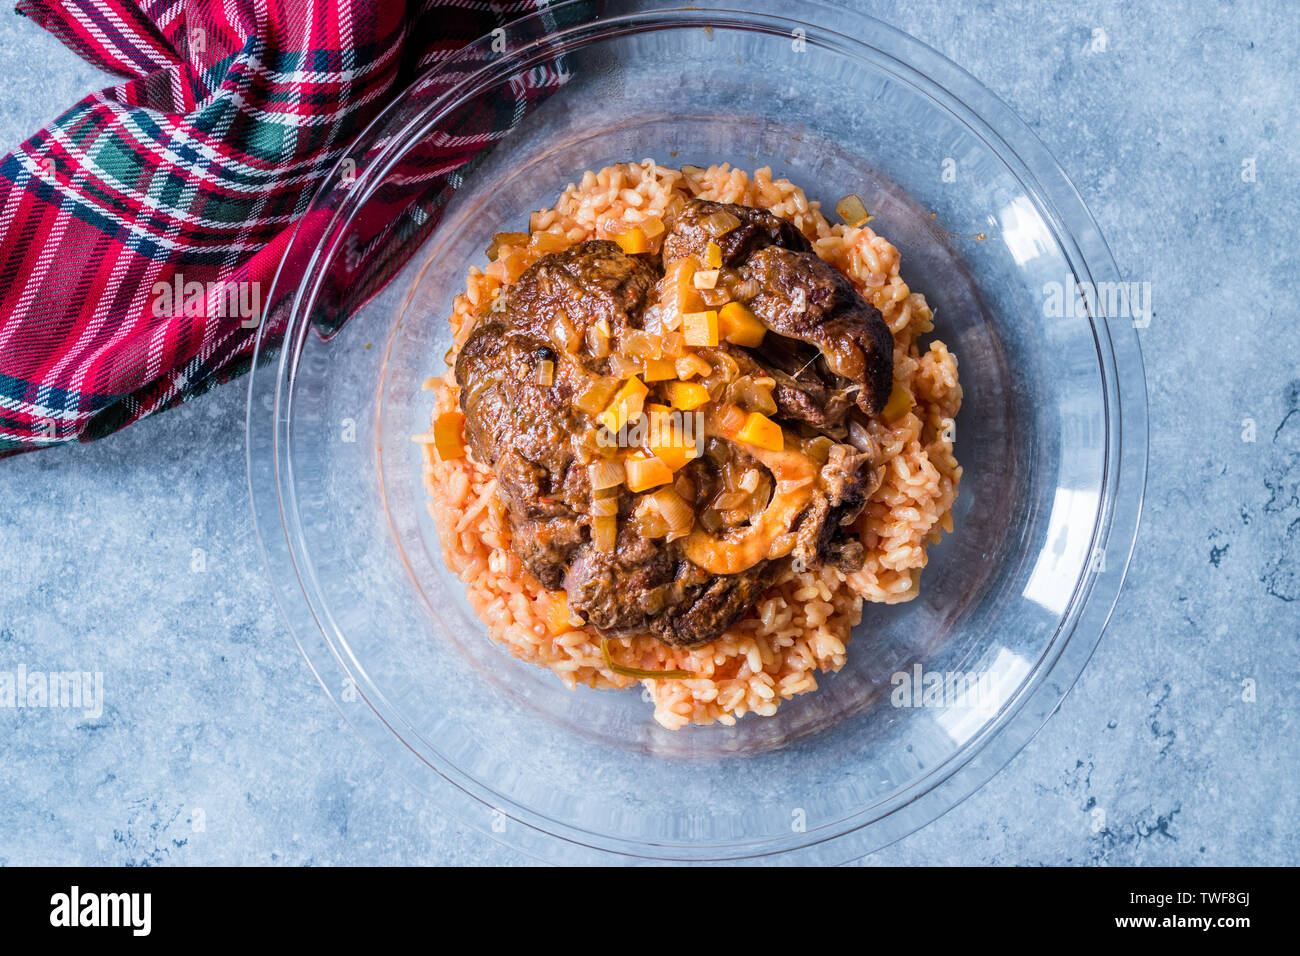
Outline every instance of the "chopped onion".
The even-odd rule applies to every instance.
[[[721,288],[706,289],[696,289],[702,301],[708,308],[719,309],[730,301],[730,295],[725,289]]]
[[[744,411],[733,405],[725,405],[719,411],[717,418],[719,430],[725,437],[734,437],[744,425],[747,417]]]
[[[589,476],[592,489],[598,491],[618,486],[623,483],[625,475],[624,467],[619,460],[602,460],[589,465]]]
[[[675,331],[667,331],[661,334],[662,352],[664,357],[672,359],[678,359],[684,354],[685,344],[684,336],[680,333]]]
[[[759,482],[761,476],[757,469],[747,469],[738,484],[741,489],[751,494],[757,489]]]
[[[554,379],[554,363],[549,360],[542,360],[538,365],[536,376],[536,380],[538,384],[544,387],[550,387]]]
[[[853,228],[858,228],[875,218],[869,214],[862,199],[857,194],[849,194],[840,199],[836,206],[836,210],[846,224]]]
[[[688,380],[696,375],[707,376],[712,373],[712,366],[709,362],[694,354],[687,354],[677,359],[675,363],[679,380]]]
[[[771,496],[771,482],[764,476],[760,476],[760,480],[757,484],[755,492],[750,498],[750,512],[748,517],[751,522],[758,519],[768,506]]]
[[[655,304],[646,309],[642,318],[643,324],[647,332],[658,335],[664,331],[664,327],[662,323],[664,316],[664,310],[663,306],[659,304]]]
[[[641,499],[634,513],[637,524],[637,529],[643,537],[652,539],[664,537],[669,533],[669,528],[653,499],[653,495],[647,495]]]
[[[801,286],[795,288],[790,297],[791,306],[795,313],[800,314],[806,311],[807,306],[806,295],[806,290]]]
[[[719,276],[719,269],[696,271],[693,277],[693,282],[696,289],[703,290],[713,290],[716,286]]]
[[[874,443],[867,428],[855,417],[851,417],[848,430],[850,443],[859,450],[865,452],[874,452]]]
[[[713,370],[720,375],[722,381],[727,382],[735,381],[740,375],[740,367],[736,360],[724,352],[719,351],[713,356]]]
[[[592,535],[593,543],[598,550],[605,552],[613,551],[615,546],[617,534],[617,516],[599,516],[592,519]]]
[[[662,358],[662,340],[659,336],[637,329],[626,329],[622,335],[622,351],[626,356],[639,359]]]
[[[590,512],[593,517],[602,517],[617,516],[619,507],[619,498],[616,496],[606,496],[608,497],[597,498],[593,500]]]
[[[671,487],[664,487],[653,492],[650,496],[670,531],[677,532],[688,530],[694,523],[694,512],[690,505]]]
[[[805,453],[816,462],[823,464],[827,462],[834,443],[828,436],[820,435],[807,443],[805,447]]]
[[[772,394],[771,386],[763,386],[750,375],[745,375],[728,385],[723,399],[739,406],[748,411],[761,413],[768,416],[776,414],[777,406]],[[775,385],[772,379],[765,379]]]
[[[749,498],[749,495],[736,491],[731,491],[718,495],[712,503],[714,508],[720,511],[729,511],[737,508]]]
[[[740,219],[728,211],[720,209],[703,217],[700,222],[707,233],[715,238],[725,235],[738,227],[741,223]]]
[[[643,367],[642,363],[626,357],[621,354],[616,353],[609,356],[610,370],[615,376],[625,379],[630,378],[640,372]]]
[[[597,359],[605,358],[610,353],[610,340],[607,323],[603,331],[598,323],[587,328],[585,335],[587,350],[591,357]]]
[[[673,486],[676,491],[686,500],[694,500],[696,493],[696,487],[694,482],[685,471],[677,473]]]
[[[564,234],[543,231],[535,233],[531,236],[531,245],[538,251],[544,254],[562,251],[572,244]]]
[[[595,415],[604,411],[615,392],[620,386],[620,379],[609,377],[601,377],[594,380],[574,401],[575,406],[590,415]]]
[[[575,353],[581,340],[581,336],[569,320],[567,314],[562,310],[557,310],[551,326],[551,335],[554,341],[567,353]]]

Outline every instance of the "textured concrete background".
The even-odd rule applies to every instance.
[[[1300,863],[1297,817],[1300,596],[1300,336],[1294,288],[1300,269],[1294,225],[1300,217],[1297,54],[1300,20],[1287,2],[1216,4],[1171,0],[1125,3],[907,0],[869,4],[870,11],[930,44],[972,72],[1028,121],[1070,174],[1095,214],[1127,277],[1153,283],[1156,317],[1141,334],[1151,402],[1151,464],[1144,524],[1127,587],[1105,638],[1076,690],[1027,749],[978,794],[924,830],[870,858],[869,863]],[[0,667],[105,672],[109,705],[97,720],[51,711],[0,709],[0,863],[517,863],[523,858],[447,818],[382,764],[342,722],[319,690],[275,611],[250,529],[243,459],[242,382],[92,446],[58,448],[0,463]],[[32,24],[0,12],[0,152],[87,93],[108,82]],[[194,548],[207,552],[206,571],[190,570]],[[1255,182],[1241,176],[1248,158],[1255,159]]]

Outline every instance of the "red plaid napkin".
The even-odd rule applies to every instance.
[[[89,441],[192,397],[247,370],[258,326],[275,309],[261,300],[315,189],[370,119],[428,68],[519,15],[545,7],[547,0],[56,0],[20,0],[17,10],[51,31],[80,56],[127,81],[89,96],[0,161],[0,456],[74,440]],[[436,221],[448,177],[479,155],[539,97],[565,77],[543,73],[447,142],[423,148],[420,197],[396,196],[392,207],[407,212],[372,224],[352,260],[367,283],[342,282],[329,301],[341,320],[395,271]],[[421,83],[430,96],[446,81]]]

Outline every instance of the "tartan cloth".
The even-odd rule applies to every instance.
[[[87,97],[0,161],[0,457],[68,441],[89,441],[186,400],[249,369],[259,323],[276,322],[276,304],[263,301],[296,228],[317,228],[302,219],[316,188],[382,107],[408,88],[434,97],[454,81],[423,72],[517,17],[546,7],[546,0],[21,0],[16,7],[89,62],[126,80]],[[347,266],[322,296],[326,331],[390,279],[432,227],[454,179],[564,78],[563,71],[540,71],[511,88],[513,99],[461,118],[452,135],[424,144],[404,161],[420,174],[393,181],[417,184],[418,192],[391,185],[348,235]]]

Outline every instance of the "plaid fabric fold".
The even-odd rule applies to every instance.
[[[63,442],[92,440],[202,392],[247,370],[259,325],[272,320],[273,303],[262,302],[293,234],[319,184],[387,103],[461,48],[521,15],[546,7],[546,0],[153,0],[20,0],[17,10],[43,26],[81,56],[126,82],[90,95],[0,161],[0,457]],[[464,117],[454,137],[424,145],[407,162],[420,170],[391,196],[391,216],[376,208],[352,227],[349,275],[338,275],[324,297],[335,325],[390,278],[434,225],[451,181],[565,76],[543,71],[527,84],[511,85],[516,99]],[[448,82],[434,73],[415,84],[422,96],[436,96]]]

